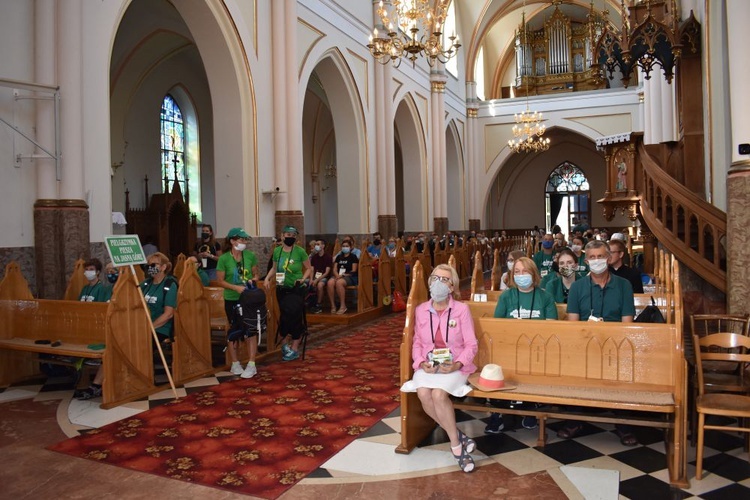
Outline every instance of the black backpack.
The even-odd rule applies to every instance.
[[[636,317],[634,321],[640,323],[666,323],[665,319],[652,296],[651,299],[651,305],[646,306],[642,312]]]
[[[255,287],[253,288],[246,288],[241,294],[238,303],[235,307],[234,311],[234,315],[231,327],[228,333],[228,340],[234,342],[257,335],[260,343],[262,333],[266,331],[267,327],[267,317],[266,296],[264,291],[260,288]]]

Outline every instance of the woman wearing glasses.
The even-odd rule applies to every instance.
[[[414,377],[402,386],[401,390],[405,392],[416,392],[426,413],[442,427],[449,437],[452,454],[457,460],[460,468],[465,472],[472,472],[475,466],[470,453],[476,449],[476,443],[457,428],[453,405],[449,396],[464,397],[471,389],[466,383],[468,376],[477,369],[473,361],[478,349],[474,329],[474,324],[468,306],[459,301],[459,279],[455,270],[448,265],[442,264],[435,267],[429,279],[431,300],[419,305],[415,310],[414,338],[412,352]]]

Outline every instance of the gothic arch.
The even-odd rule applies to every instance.
[[[353,233],[370,232],[370,197],[372,180],[370,172],[373,171],[368,162],[364,125],[364,112],[361,97],[351,70],[344,56],[336,47],[331,47],[320,54],[317,60],[308,60],[302,72],[302,81],[306,82],[311,78],[314,71],[326,95],[332,119],[335,138],[336,183],[337,187],[335,209],[338,221],[337,233]],[[307,192],[309,185],[305,182],[305,200],[312,198]],[[302,89],[303,93],[308,86],[304,85]],[[345,190],[339,187],[346,186]]]
[[[429,222],[429,204],[430,182],[427,170],[427,163],[426,140],[420,118],[418,107],[411,93],[406,93],[397,105],[394,120],[396,164],[396,194],[397,216],[399,220],[400,230],[411,231],[420,231],[431,226]]]

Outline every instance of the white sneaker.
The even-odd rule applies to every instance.
[[[246,368],[241,374],[241,378],[243,378],[247,379],[252,378],[256,373],[257,375],[257,368],[255,364],[248,364]]]
[[[230,370],[231,373],[235,375],[239,375],[243,374],[243,369],[239,361],[236,361],[232,363]]]

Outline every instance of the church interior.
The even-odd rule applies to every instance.
[[[692,0],[105,0],[0,0],[0,211],[0,324],[0,471],[14,498],[50,493],[67,498],[121,497],[294,498],[402,498],[426,495],[449,498],[750,498],[748,442],[740,433],[709,433],[704,446],[696,446],[695,400],[699,397],[693,336],[697,314],[746,319],[750,314],[750,113],[750,69],[742,63],[750,38],[750,2]],[[233,489],[169,473],[95,463],[53,451],[57,443],[80,436],[92,438],[103,428],[151,411],[167,411],[176,396],[181,400],[237,383],[248,390],[287,373],[273,365],[303,367],[348,336],[391,335],[383,355],[405,382],[411,375],[399,347],[420,296],[412,281],[417,265],[428,273],[438,263],[454,262],[466,302],[497,291],[495,273],[514,249],[532,256],[544,233],[560,232],[570,246],[579,229],[623,235],[632,264],[645,278],[651,294],[664,293],[668,325],[679,333],[671,423],[638,431],[638,447],[620,445],[612,422],[595,418],[575,440],[555,438],[560,423],[551,418],[546,445],[519,421],[499,437],[484,433],[489,411],[457,409],[457,428],[478,443],[477,470],[467,478],[449,454],[449,439],[439,427],[403,450],[414,400],[396,396],[349,441],[277,491]],[[322,239],[325,252],[335,257],[347,236],[361,252],[359,282],[347,288],[347,314],[307,314],[308,359],[283,363],[278,339],[262,339],[255,385],[230,373],[223,350],[215,345],[216,318],[225,318],[222,290],[213,279],[210,286],[186,286],[180,300],[191,305],[175,321],[193,350],[174,352],[173,374],[151,357],[150,319],[122,320],[127,314],[103,303],[92,313],[100,340],[146,331],[140,344],[88,355],[111,366],[104,401],[76,401],[71,383],[40,373],[38,355],[51,347],[19,348],[14,339],[26,328],[54,342],[85,322],[89,314],[67,305],[85,285],[83,262],[113,260],[107,237],[134,235],[166,256],[179,286],[197,278],[185,261],[198,247],[206,224],[223,246],[239,228],[262,269],[292,227],[299,247]],[[392,256],[373,260],[366,248],[379,239],[400,243]],[[750,418],[750,389],[743,364],[736,374]],[[269,333],[283,320],[275,297],[268,302]],[[114,296],[136,308],[139,295],[118,285]],[[23,310],[22,301],[50,308],[50,320]],[[395,291],[409,304],[406,314],[390,312]],[[416,249],[419,237],[435,237],[432,253]],[[131,267],[119,276],[143,281],[143,270]],[[703,479],[696,478],[696,462],[704,461]],[[367,346],[351,358],[368,359]]]

